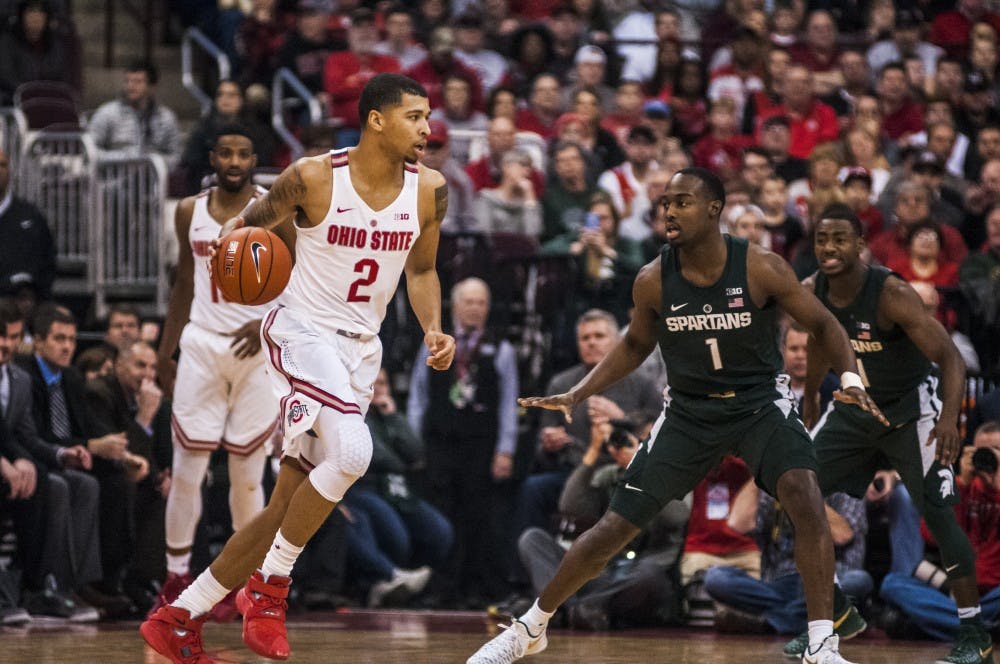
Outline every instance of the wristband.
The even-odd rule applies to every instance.
[[[841,389],[847,389],[851,387],[856,387],[865,392],[865,388],[860,376],[856,373],[851,371],[846,371],[841,374],[840,380],[841,384]]]

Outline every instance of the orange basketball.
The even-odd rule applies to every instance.
[[[288,283],[291,274],[292,264],[290,252],[282,240],[271,231],[258,227],[243,227],[233,231],[221,239],[213,264],[213,279],[219,289],[227,300],[247,305],[259,305],[271,301],[279,295]]]

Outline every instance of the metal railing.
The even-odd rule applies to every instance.
[[[186,30],[183,36],[181,45],[182,67],[182,82],[185,89],[193,95],[200,105],[202,116],[207,115],[211,110],[213,103],[213,95],[202,89],[195,79],[194,72],[194,47],[198,46],[209,58],[213,59],[218,70],[217,80],[229,79],[231,72],[231,64],[227,55],[199,29],[192,27]]]
[[[89,135],[81,132],[52,132],[40,131],[29,136],[21,153],[15,181],[15,193],[38,206],[47,218],[56,246],[57,263],[61,270],[87,271],[92,257],[93,240],[91,234],[95,228],[93,212],[93,194],[98,152]]]
[[[106,314],[108,296],[132,298],[152,299],[156,304],[157,311],[163,311],[166,303],[167,282],[161,244],[164,206],[167,192],[167,167],[161,156],[153,154],[144,156],[103,158],[98,162],[96,185],[94,192],[94,218],[100,221],[95,226],[93,270],[95,290],[95,308],[98,318]]]
[[[286,121],[286,112],[299,112],[304,105],[310,124],[316,124],[322,121],[323,112],[322,107],[318,99],[290,69],[282,67],[276,72],[272,84],[272,126],[284,143],[289,146],[293,162],[304,154],[304,149],[302,144],[290,129]]]
[[[57,264],[70,292],[87,292],[94,296],[95,312],[98,317],[106,316],[108,296],[151,300],[160,314],[165,310],[167,283],[161,243],[164,211],[167,189],[167,167],[160,155],[122,156],[99,152],[87,132],[40,132],[29,134],[21,155],[14,184],[17,195],[36,204],[47,218],[55,242]]]

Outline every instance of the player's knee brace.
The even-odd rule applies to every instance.
[[[261,484],[263,469],[267,459],[266,450],[262,447],[246,457],[230,454],[228,467],[230,484],[229,500],[233,529],[238,531],[264,508],[264,494]]]
[[[975,574],[975,555],[967,536],[957,523],[952,506],[927,504],[925,500],[925,507],[923,517],[940,550],[944,567],[949,579],[958,579]]]
[[[327,459],[308,474],[310,481],[318,493],[331,502],[340,502],[347,490],[367,469],[372,457],[372,440],[369,430],[360,416],[340,416],[332,427],[323,427],[322,437],[328,438],[332,428],[337,439],[336,445],[327,445]]]

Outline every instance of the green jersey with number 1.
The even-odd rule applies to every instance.
[[[710,397],[728,399],[757,388],[773,387],[783,365],[779,344],[777,307],[772,301],[759,309],[750,297],[747,275],[748,244],[746,240],[725,235],[727,258],[723,273],[715,284],[700,288],[687,281],[681,274],[680,256],[666,244],[661,253],[662,307],[658,330],[659,346],[666,365],[670,398],[675,399]]]

